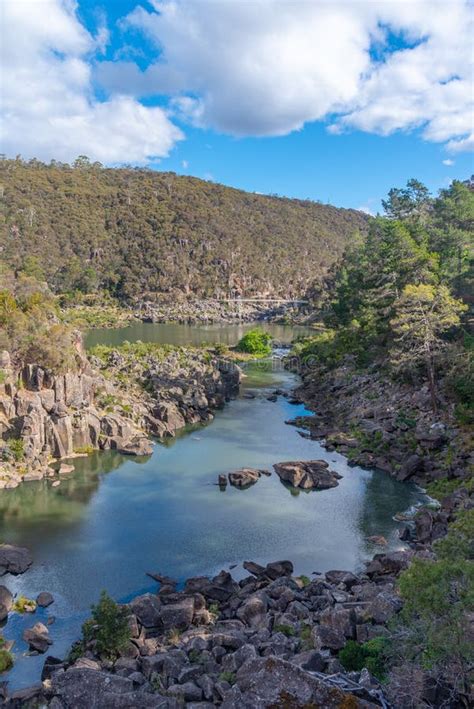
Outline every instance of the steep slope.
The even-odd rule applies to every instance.
[[[158,294],[171,298],[180,295],[197,297],[269,294],[294,297],[302,294],[309,283],[320,278],[342,253],[356,231],[365,230],[367,219],[361,212],[336,208],[313,202],[259,195],[176,174],[129,168],[111,169],[76,160],[76,167],[59,164],[45,165],[36,161],[24,162],[19,159],[0,161],[1,203],[0,257],[16,268],[24,266],[25,258],[36,257],[50,285],[58,292],[67,292],[77,288],[87,293],[101,287],[122,298],[134,298]]]

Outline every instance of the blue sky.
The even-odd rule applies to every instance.
[[[252,191],[313,199],[375,212],[381,209],[380,201],[392,186],[401,186],[415,176],[434,191],[473,174],[472,4],[467,0],[367,0],[329,1],[325,0],[141,0],[81,0],[76,4],[61,0],[3,0],[6,44],[1,58],[12,76],[24,75],[28,94],[12,79],[4,86],[4,150],[7,154],[70,161],[80,152],[109,165],[128,163],[197,176]]]

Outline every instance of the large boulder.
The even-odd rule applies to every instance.
[[[67,709],[127,709],[132,707],[136,709],[145,709],[149,707],[167,709],[171,709],[174,705],[167,699],[158,694],[137,689],[132,679],[87,668],[71,668],[65,672],[59,672],[53,675],[51,689],[53,696],[58,698],[61,703],[56,705]]]
[[[274,468],[281,480],[288,483],[294,487],[306,489],[312,489],[323,490],[332,488],[338,486],[338,481],[342,476],[336,472],[328,470],[328,462],[321,460],[314,460],[310,461],[291,461],[274,464]]]
[[[149,593],[137,597],[132,600],[129,605],[133,613],[144,628],[161,627],[161,614],[162,604],[158,597]]]
[[[30,552],[27,548],[6,544],[0,544],[0,574],[9,573],[16,575],[24,573],[32,563],[33,560]]]
[[[250,659],[238,670],[235,685],[225,694],[221,709],[270,709],[270,707],[322,707],[329,709],[349,706],[354,709],[363,708],[374,708],[379,705],[342,690],[323,675],[312,674],[293,664],[273,656],[265,658]]]

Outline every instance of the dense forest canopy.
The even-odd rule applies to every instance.
[[[357,232],[366,230],[367,218],[362,212],[331,207],[314,202],[259,195],[185,176],[136,168],[105,168],[81,156],[73,165],[4,159],[0,161],[1,227],[0,240],[1,258],[16,270],[24,268],[26,259],[34,257],[51,288],[58,293],[78,291],[89,294],[102,289],[123,300],[159,295],[166,297],[225,297],[261,295],[299,296],[340,257]]]

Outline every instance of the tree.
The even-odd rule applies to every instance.
[[[387,200],[382,200],[382,204],[387,216],[391,219],[403,220],[409,218],[424,219],[429,211],[431,203],[430,194],[426,186],[416,179],[410,179],[405,188],[392,188],[389,192]]]
[[[102,591],[99,602],[92,606],[92,617],[83,624],[83,645],[93,642],[98,655],[113,659],[117,657],[130,639],[129,613],[126,607],[118,605],[106,592]]]
[[[421,364],[425,369],[429,384],[433,410],[437,411],[435,368],[436,357],[446,344],[442,337],[449,329],[460,324],[459,314],[468,308],[462,302],[453,298],[447,287],[424,284],[409,284],[404,289],[400,297],[394,304],[395,314],[390,323],[395,338],[391,354],[392,363],[399,369],[416,369]]]

